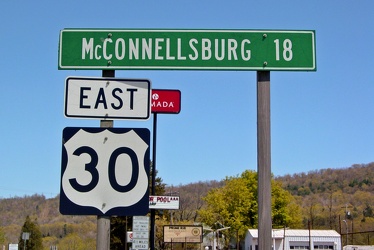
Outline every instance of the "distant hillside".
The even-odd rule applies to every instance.
[[[355,165],[348,168],[340,169],[324,169],[312,171],[305,173],[301,173],[274,178],[283,183],[283,187],[289,191],[294,195],[301,196],[305,196],[313,194],[317,194],[326,193],[339,190],[347,194],[353,194],[359,191],[374,193],[374,163],[367,164]]]
[[[374,163],[368,164],[354,165],[348,168],[340,169],[325,169],[280,177],[276,177],[275,179],[282,182],[284,188],[293,194],[302,206],[304,219],[304,227],[307,228],[309,222],[312,228],[319,229],[333,229],[339,232],[365,232],[370,231],[373,233],[363,234],[353,234],[349,236],[358,243],[367,243],[370,238],[373,243],[374,241]]]
[[[339,232],[346,229],[341,220],[346,220],[350,232],[355,231],[374,231],[374,163],[355,165],[349,168],[339,169],[325,169],[290,175],[275,177],[276,180],[282,182],[283,187],[287,190],[298,200],[303,212],[304,228],[308,228],[308,220],[312,228],[319,229],[334,229]],[[42,195],[36,195],[29,196],[0,199],[0,225],[3,229],[9,242],[17,243],[21,228],[27,215],[37,220],[43,234],[52,244],[57,242],[70,233],[76,233],[82,238],[96,239],[96,216],[64,216],[59,213],[59,196],[48,200]],[[203,181],[182,185],[166,188],[167,194],[179,195],[181,203],[180,210],[169,213],[174,223],[185,221],[199,221],[197,212],[204,204],[200,197],[205,196],[210,189],[221,187],[225,183],[221,181]],[[362,236],[354,235],[357,239]],[[369,236],[374,240],[374,235]]]
[[[32,218],[37,220],[38,224],[39,224],[44,237],[53,237],[56,239],[61,238],[72,232],[79,232],[94,238],[96,237],[92,232],[96,232],[96,217],[92,216],[64,216],[59,213],[59,196],[52,199],[46,199],[44,195],[36,195],[29,196],[0,199],[0,225],[5,233],[7,239],[7,243],[18,243],[18,239],[21,233],[21,229],[28,215]]]

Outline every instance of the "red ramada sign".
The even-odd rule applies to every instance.
[[[177,196],[150,196],[149,199],[149,208],[152,209],[179,209],[179,197]]]
[[[178,90],[171,90],[152,89],[151,100],[151,112],[154,113],[176,114],[180,113],[181,105],[181,92]]]

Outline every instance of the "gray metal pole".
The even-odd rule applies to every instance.
[[[156,144],[157,134],[157,113],[152,114],[154,118],[153,125],[153,144],[152,161],[153,159],[152,166],[152,175],[151,179],[152,185],[151,194],[154,195],[156,194],[156,167],[156,154],[157,156],[156,148],[157,142]],[[155,209],[151,209],[151,219],[150,238],[150,249],[153,250],[155,249]]]
[[[104,216],[101,215],[97,216],[97,234],[96,245],[96,249],[101,250],[109,250],[110,248],[110,216]],[[100,127],[106,128],[110,128],[113,127],[113,120],[101,120],[100,123]],[[102,75],[104,77],[114,77],[115,75],[115,71],[113,70],[103,70]]]
[[[97,219],[97,236],[96,249],[109,250],[110,248],[110,217],[108,216],[98,216]]]
[[[270,115],[270,71],[257,71],[257,139],[258,183],[258,241],[260,250],[272,250],[272,233],[271,210],[271,160]]]

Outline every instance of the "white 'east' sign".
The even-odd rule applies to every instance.
[[[107,119],[128,119],[145,120],[150,117],[151,110],[150,106],[151,88],[151,84],[149,80],[141,79],[100,78],[67,77],[66,81],[65,90],[65,108],[64,113],[66,117],[70,118]]]

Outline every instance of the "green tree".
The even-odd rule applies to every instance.
[[[132,217],[130,216],[118,216],[116,217],[111,217],[110,221],[111,225],[110,238],[110,249],[117,250],[123,250],[127,248],[125,248],[127,232],[128,230],[129,232],[132,225]]]
[[[151,195],[152,187],[152,177],[154,172],[155,174],[155,195],[160,195],[164,194],[165,190],[165,188],[166,184],[163,183],[163,179],[162,178],[157,176],[158,172],[157,170],[155,171],[153,171],[153,162],[151,162],[150,172],[149,179],[149,191]]]
[[[224,180],[224,187],[213,189],[203,198],[206,203],[206,207],[199,210],[199,214],[201,218],[202,222],[214,228],[217,222],[225,227],[230,227],[230,230],[223,230],[222,232],[225,236],[230,236],[225,238],[227,239],[238,236],[241,238],[245,236],[246,229],[255,227],[257,219],[257,191],[257,176],[255,173],[247,171],[242,174],[241,177],[229,177]]]
[[[33,222],[29,216],[27,216],[25,222],[22,227],[21,233],[19,239],[19,246],[21,249],[34,250],[38,250],[43,249],[42,238],[42,236],[40,228],[37,222],[36,217]],[[29,233],[29,239],[25,241],[22,237],[23,233]],[[24,245],[26,242],[26,248],[25,245]]]
[[[257,173],[253,171],[245,171],[238,177],[226,177],[224,187],[213,189],[203,198],[207,204],[205,208],[200,209],[199,214],[203,223],[213,227],[216,222],[218,222],[226,227],[230,227],[230,230],[220,231],[227,236],[231,237],[235,237],[244,238],[247,228],[253,228],[257,227],[258,219],[257,188],[258,190]],[[281,187],[281,184],[272,180],[272,212],[273,226],[276,227],[299,225],[301,224],[301,216],[300,209],[292,195]]]
[[[0,227],[0,245],[4,245],[6,241],[6,239],[4,231],[2,227]]]
[[[282,184],[273,180],[271,185],[272,193],[272,221],[273,227],[285,227],[285,226],[293,228],[299,228],[302,224],[301,207],[297,203],[294,197],[287,191],[282,188]]]
[[[56,246],[58,242],[58,238],[57,238],[54,236],[45,236],[47,237],[43,237],[43,249],[46,250],[50,250],[51,248],[51,246]]]
[[[71,233],[66,236],[60,241],[58,245],[58,249],[71,250],[82,250],[84,246],[83,241],[78,234],[75,233]]]
[[[366,204],[366,206],[363,212],[364,217],[374,217],[374,213],[372,207],[368,204]]]

